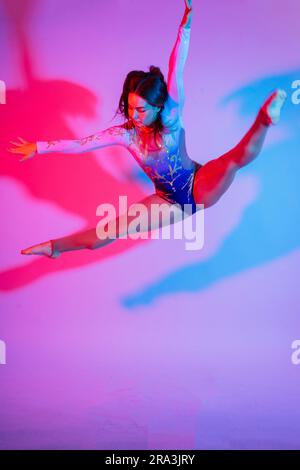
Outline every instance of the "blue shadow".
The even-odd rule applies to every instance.
[[[288,127],[288,138],[281,142],[262,151],[260,156],[250,165],[242,169],[243,172],[255,172],[261,182],[261,191],[259,197],[244,212],[239,225],[235,229],[224,241],[219,250],[210,259],[185,266],[152,283],[138,292],[121,299],[122,306],[128,309],[133,309],[141,305],[149,304],[163,296],[175,293],[200,291],[211,286],[225,278],[264,264],[293,252],[300,248],[300,186],[299,182],[300,166],[300,105],[293,104],[291,99],[294,91],[291,86],[293,81],[300,78],[300,69],[289,74],[274,76],[257,81],[246,86],[225,97],[220,103],[220,107],[224,107],[229,103],[234,101],[239,103],[240,116],[255,116],[260,105],[275,88],[284,88],[288,94],[288,98],[283,110],[282,117],[279,125]]]

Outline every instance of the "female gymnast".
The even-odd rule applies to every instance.
[[[81,153],[112,145],[120,145],[126,147],[154,184],[156,192],[140,201],[147,209],[140,226],[142,231],[148,231],[174,223],[200,209],[195,204],[202,204],[205,209],[216,203],[232,182],[237,171],[257,157],[261,149],[270,125],[279,122],[281,109],[287,96],[285,91],[280,89],[273,92],[261,107],[251,128],[237,145],[225,154],[202,165],[189,158],[185,145],[185,133],[182,115],[184,100],[183,73],[188,52],[193,11],[192,0],[184,0],[185,10],[170,57],[167,84],[159,67],[150,66],[148,72],[136,70],[127,73],[117,112],[126,117],[126,121],[121,125],[110,127],[87,137],[76,140],[59,140],[31,143],[19,137],[19,142],[11,142],[15,147],[9,149],[10,152],[23,155],[22,161],[32,157],[36,154],[44,154],[52,152]],[[21,250],[22,255],[45,255],[51,258],[56,258],[63,252],[81,249],[97,249],[130,232],[130,221],[135,218],[126,212],[105,225],[106,238],[98,237],[96,227],[60,238],[50,240]],[[152,203],[162,205],[160,221],[149,222]],[[189,204],[192,210],[187,213],[183,204]],[[130,209],[130,214],[134,213],[134,203]],[[173,219],[169,217],[172,208]]]

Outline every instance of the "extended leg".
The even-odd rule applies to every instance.
[[[51,258],[56,258],[63,252],[68,251],[72,251],[82,249],[87,249],[91,248],[96,237],[96,229],[92,228],[63,237],[55,239],[50,240],[39,244],[34,245],[25,249],[21,250],[21,253],[25,255],[43,255],[47,256]],[[108,240],[107,243],[108,243],[114,240]]]
[[[120,216],[106,224],[102,224],[103,231],[105,238],[99,238],[99,227],[90,229],[52,240],[33,246],[21,251],[22,254],[30,254],[45,255],[52,258],[56,258],[63,252],[84,249],[95,249],[103,247],[111,243],[116,239],[127,234],[146,232],[154,230],[177,222],[186,217],[180,208],[166,201],[157,195],[154,194],[145,198],[138,203],[131,205],[128,212]],[[131,223],[138,218],[139,213],[135,213],[134,211],[141,208],[140,204],[142,204],[144,209],[139,218],[138,230],[135,230],[135,225]],[[156,204],[159,214],[158,218],[153,217],[151,210],[153,204]]]
[[[195,175],[193,195],[196,203],[203,204],[205,208],[209,207],[218,201],[231,184],[238,169],[246,165],[255,159],[258,155],[261,149],[267,133],[269,126],[278,122],[281,108],[286,98],[286,94],[283,90],[278,90],[269,97],[261,108],[253,124],[250,129],[238,144],[228,152],[218,158],[210,161],[197,170]]]

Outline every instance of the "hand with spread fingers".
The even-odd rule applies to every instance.
[[[23,156],[19,161],[23,161],[33,157],[37,152],[37,148],[36,143],[32,143],[26,141],[20,137],[18,137],[19,141],[15,142],[11,141],[9,142],[15,146],[16,147],[12,147],[8,149],[7,150],[11,153],[24,155]]]

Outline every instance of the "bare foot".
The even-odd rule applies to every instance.
[[[266,115],[270,124],[277,124],[279,121],[280,117],[281,109],[287,97],[287,93],[282,89],[277,89],[279,90],[274,91],[265,102],[262,107],[262,110]]]
[[[60,254],[61,253],[55,251],[53,248],[52,240],[49,240],[49,241],[34,245],[28,248],[21,250],[21,254],[28,255],[44,255],[51,258],[57,258]]]

